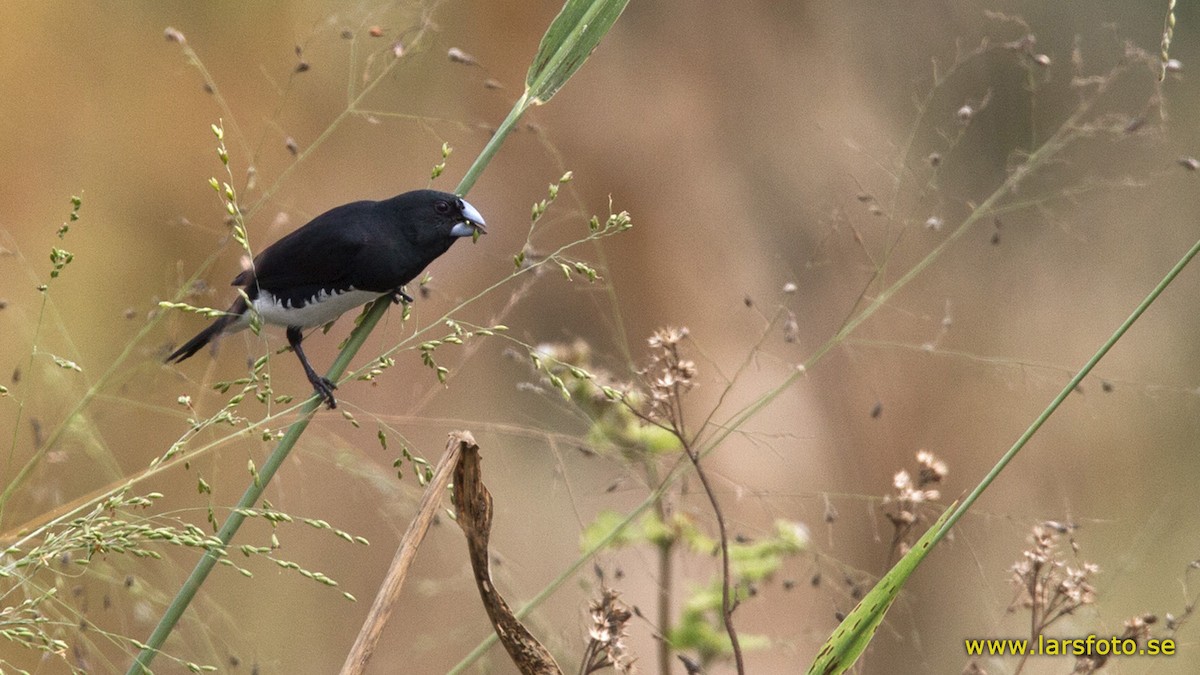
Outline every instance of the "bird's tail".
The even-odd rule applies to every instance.
[[[192,356],[240,319],[247,310],[246,302],[241,298],[238,299],[225,315],[220,316],[211,324],[172,353],[165,359],[165,363],[179,363]]]

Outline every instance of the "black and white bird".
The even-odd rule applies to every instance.
[[[250,325],[252,312],[264,323],[285,326],[287,338],[316,392],[330,408],[335,408],[334,383],[316,373],[302,351],[303,329],[327,324],[347,311],[387,295],[393,302],[413,302],[403,289],[433,261],[448,250],[457,239],[485,232],[485,221],[477,210],[457,195],[431,190],[414,190],[383,201],[360,201],[333,208],[266,248],[254,258],[253,265],[236,276],[232,283],[245,291],[222,316],[166,358],[168,364],[186,360],[219,335],[243,330]]]

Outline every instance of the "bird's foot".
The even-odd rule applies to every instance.
[[[338,405],[332,391],[338,388],[332,381],[324,377],[319,377],[311,381],[316,393],[320,396],[329,409],[335,409]]]
[[[413,298],[400,289],[396,289],[390,293],[390,299],[395,304],[410,304],[414,302]]]

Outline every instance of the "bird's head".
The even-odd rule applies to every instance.
[[[476,237],[486,232],[484,219],[477,209],[458,195],[434,190],[417,190],[405,193],[381,203],[392,210],[394,221],[401,229],[408,241],[436,257],[458,238],[470,236]]]

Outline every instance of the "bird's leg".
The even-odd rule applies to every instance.
[[[317,374],[308,361],[301,346],[303,335],[301,328],[296,326],[288,326],[286,334],[290,346],[299,359],[307,377],[317,393],[331,410],[336,408],[336,401],[333,395],[333,391],[337,386],[328,379]]]
[[[410,304],[414,302],[413,298],[404,292],[401,288],[397,288],[390,293],[389,296],[391,300],[394,304],[399,304],[402,302],[405,304]]]

